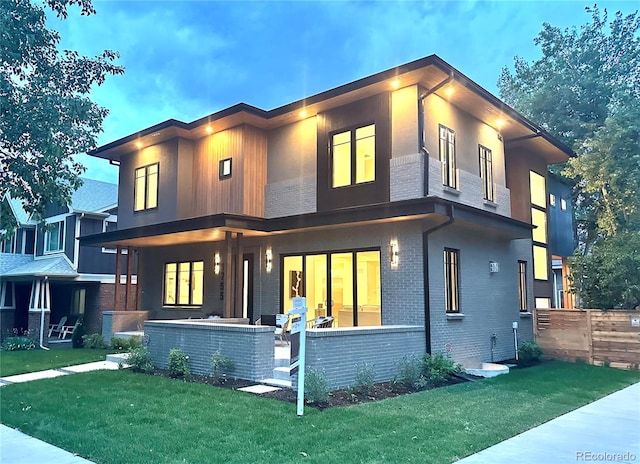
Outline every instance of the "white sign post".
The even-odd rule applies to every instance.
[[[293,309],[289,311],[289,315],[299,315],[300,317],[293,322],[291,328],[291,353],[290,374],[298,372],[297,401],[297,415],[302,417],[304,410],[304,393],[305,371],[306,331],[306,318],[307,310],[305,297],[295,297],[293,300]]]

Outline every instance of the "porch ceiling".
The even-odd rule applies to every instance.
[[[491,229],[497,234],[509,239],[530,237],[532,225],[526,223],[434,197],[426,197],[418,199],[348,208],[337,210],[270,219],[224,214],[194,218],[81,237],[80,244],[86,246],[118,246],[140,248],[223,241],[227,232],[241,233],[246,237],[255,237],[315,230],[323,230],[404,221],[446,218],[453,214],[455,220],[470,224],[476,227]]]

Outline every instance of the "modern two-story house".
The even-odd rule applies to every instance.
[[[149,319],[183,319],[211,315],[257,319],[262,315],[290,311],[294,296],[306,296],[311,318],[322,315],[334,317],[333,331],[354,327],[412,326],[422,330],[422,351],[447,351],[455,360],[469,365],[514,357],[513,322],[518,322],[521,339],[533,338],[531,309],[553,297],[548,221],[547,165],[567,160],[573,151],[436,56],[432,55],[268,111],[245,104],[232,106],[190,123],[169,120],[95,149],[91,154],[119,165],[118,230],[81,238],[82,245],[134,250],[138,253],[139,308],[150,311]]]
[[[43,225],[31,218],[24,212],[21,202],[7,197],[3,200],[3,208],[9,208],[16,219],[18,227],[13,233],[4,232],[3,248],[0,256],[0,320],[3,337],[15,327],[20,332],[27,330],[33,335],[39,335],[40,327],[59,322],[65,316],[67,325],[73,326],[79,317],[83,318],[87,332],[96,332],[100,331],[102,310],[114,308],[115,249],[79,246],[78,238],[82,235],[99,233],[117,229],[117,185],[90,179],[83,179],[83,184],[73,195],[69,205],[48,207]],[[42,338],[46,345],[46,335]]]

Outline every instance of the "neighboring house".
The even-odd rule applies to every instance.
[[[575,307],[575,297],[569,290],[569,273],[567,258],[573,255],[577,245],[577,241],[572,200],[572,185],[566,180],[556,175],[549,173],[548,178],[549,202],[549,224],[550,250],[552,257],[553,295],[550,307],[571,309]]]
[[[547,165],[566,161],[573,151],[436,56],[432,55],[269,111],[241,103],[188,124],[171,119],[101,147],[89,154],[120,165],[117,231],[81,238],[82,245],[124,247],[138,251],[141,294],[138,308],[150,311],[149,319],[183,319],[211,314],[255,320],[261,315],[290,311],[294,295],[306,296],[311,317],[333,315],[335,329],[357,326],[418,326],[423,334],[420,342],[406,350],[446,351],[457,361],[470,365],[514,357],[513,322],[518,322],[520,339],[533,339],[531,313],[536,301],[553,298],[547,224]]]
[[[25,213],[20,202],[6,197],[3,201],[3,207],[10,207],[17,221],[18,227],[12,236],[3,240],[3,251],[0,255],[0,322],[3,337],[14,328],[22,330],[29,329],[32,334],[39,333],[42,309],[46,314],[46,324],[58,322],[63,316],[67,316],[67,324],[72,325],[82,315],[87,332],[100,331],[102,310],[114,308],[114,297],[115,250],[81,246],[77,240],[80,235],[93,234],[115,229],[117,221],[117,185],[83,178],[83,184],[73,195],[69,206],[48,206],[44,222],[47,227],[42,227]],[[11,235],[4,230],[5,237]]]

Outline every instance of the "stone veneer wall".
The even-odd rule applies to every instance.
[[[148,317],[148,311],[104,311],[102,314],[102,336],[105,342],[109,343],[115,332],[139,331],[142,330],[143,324]]]
[[[189,358],[192,373],[208,375],[212,373],[211,358],[216,351],[232,359],[234,367],[229,374],[233,377],[247,380],[258,381],[272,377],[274,366],[274,327],[266,326],[219,324],[209,322],[188,320],[176,320],[174,321],[148,321],[144,323],[145,340],[154,365],[160,368],[167,368],[169,351],[174,348],[182,350]]]
[[[306,366],[324,371],[330,389],[346,388],[355,384],[357,366],[364,363],[373,364],[375,371],[375,382],[391,381],[397,374],[397,363],[403,356],[413,354],[420,356],[425,354],[425,332],[424,327],[412,326],[383,326],[381,327],[364,327],[321,329],[313,329],[307,330],[306,351]],[[296,389],[297,376],[292,379]]]

